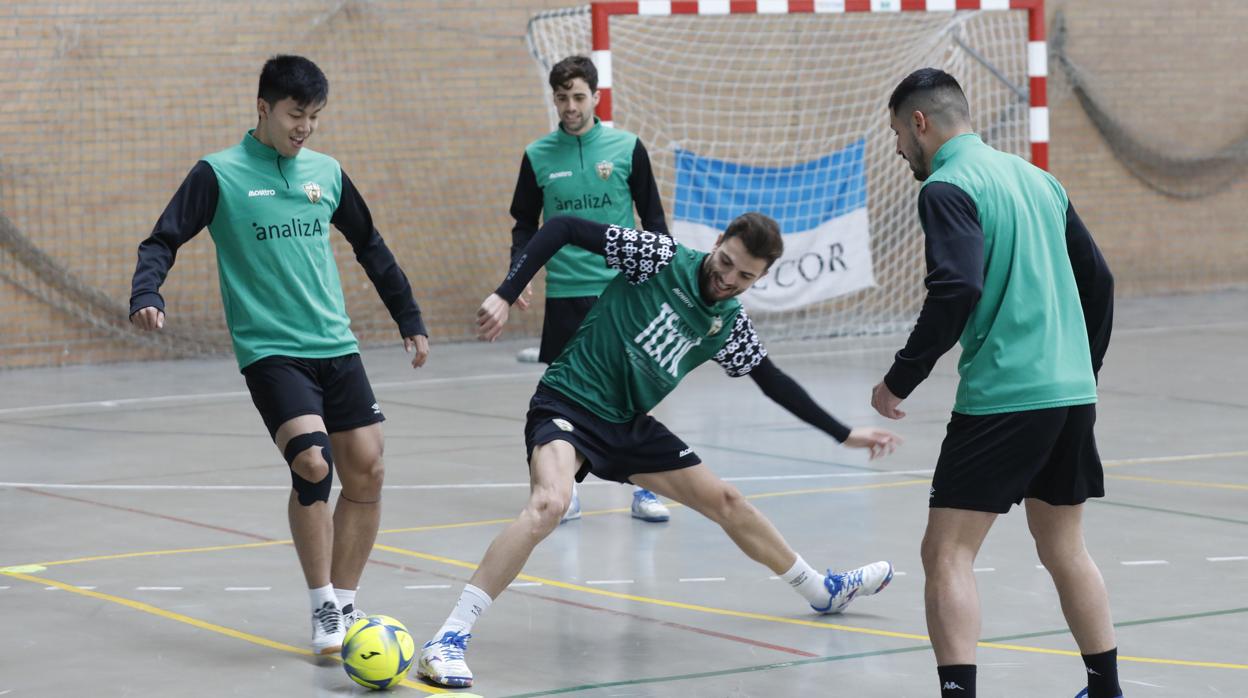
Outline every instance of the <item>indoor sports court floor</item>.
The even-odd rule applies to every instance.
[[[255,413],[232,361],[224,359],[0,372],[0,618],[0,696],[334,696],[360,693],[334,661],[317,665],[308,653],[307,601],[284,515],[289,476]],[[885,593],[855,602],[843,617],[814,616],[786,586],[740,554],[718,529],[686,509],[674,508],[671,523],[655,525],[629,519],[627,487],[589,481],[582,490],[585,519],[561,527],[537,550],[516,585],[478,622],[468,656],[479,696],[935,696],[934,662],[925,634],[919,551],[929,475],[944,430],[956,378],[952,353],[908,402],[908,418],[894,426],[908,441],[894,456],[872,464],[797,421],[760,395],[750,380],[729,380],[713,364],[696,371],[656,413],[774,521],[797,550],[816,566],[848,567],[887,557],[899,573]],[[1098,432],[1110,496],[1087,506],[1088,542],[1107,580],[1119,633],[1123,687],[1130,698],[1248,695],[1248,293],[1120,301],[1113,343],[1101,379]],[[386,416],[388,474],[381,533],[359,595],[363,610],[396,616],[423,642],[438,627],[493,534],[521,508],[527,490],[521,428],[538,367],[514,362],[515,341],[491,345],[435,346],[428,367],[413,374],[399,350],[367,350],[365,360]],[[1081,687],[1082,667],[1018,510],[999,520],[976,564],[985,617],[979,660],[981,696],[1069,698]],[[847,352],[832,342],[771,346],[773,356],[835,414],[851,424],[883,423],[868,407],[869,390],[889,365],[891,351]],[[443,691],[409,680],[396,693],[413,696]]]

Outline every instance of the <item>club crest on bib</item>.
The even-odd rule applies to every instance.
[[[314,204],[318,203],[321,198],[322,192],[321,188],[316,182],[308,182],[302,185],[302,188],[310,202]]]
[[[613,172],[613,162],[605,160],[596,163],[596,171],[599,177],[603,180],[608,180]]]
[[[723,320],[721,316],[715,316],[712,320],[707,336],[713,336],[721,330],[723,326]]]

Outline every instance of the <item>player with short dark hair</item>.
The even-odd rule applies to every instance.
[[[647,413],[691,371],[708,360],[717,362],[732,377],[749,375],[767,396],[798,417],[850,447],[869,449],[873,458],[887,454],[899,443],[897,436],[881,428],[849,428],[830,415],[770,360],[737,297],[764,276],[783,248],[778,224],[762,214],[746,214],[733,221],[708,254],[683,247],[668,235],[566,217],[551,218],[523,250],[509,276],[478,310],[479,337],[491,341],[499,336],[508,318],[509,308],[538,269],[569,242],[598,256],[618,272],[562,354],[546,370],[530,403],[525,432],[531,489],[526,508],[492,542],[447,620],[421,652],[417,673],[439,685],[462,687],[473,683],[463,656],[473,623],[517,576],[536,545],[554,530],[570,499],[573,484],[591,473],[605,480],[636,483],[693,509],[719,524],[744,553],[781,577],[819,613],[840,613],[852,599],[881,591],[893,576],[892,564],[880,561],[845,573],[820,573],[798,556],[765,516],[733,487],[716,476],[687,444]]]
[[[597,68],[588,56],[573,55],[559,61],[551,68],[548,78],[554,107],[560,119],[557,129],[525,147],[510,210],[515,222],[512,233],[511,259],[513,263],[538,229],[539,221],[559,215],[572,215],[603,223],[635,228],[634,206],[645,230],[668,233],[664,212],[647,150],[636,134],[603,125],[594,112],[600,98]],[[537,361],[550,365],[560,354],[617,271],[604,266],[598,257],[571,245],[557,253],[547,266],[545,313]],[[635,489],[630,515],[646,522],[669,521],[670,511],[654,494],[643,488]],[[576,487],[563,521],[579,518],[582,513]],[[531,292],[527,287],[517,305],[526,310]]]
[[[939,357],[960,341],[959,382],[952,415],[933,478],[928,523],[922,545],[928,626],[937,661],[942,698],[974,698],[976,687],[975,650],[980,631],[980,610],[972,564],[995,518],[1025,499],[1029,526],[1041,560],[1056,585],[1065,617],[1087,665],[1087,698],[1119,698],[1115,639],[1105,584],[1084,543],[1082,509],[1087,498],[1104,496],[1103,472],[1093,433],[1098,374],[1110,340],[1114,283],[1107,264],[1060,183],[1050,174],[1013,155],[990,148],[972,130],[967,99],[955,78],[942,70],[927,68],[912,73],[899,84],[888,101],[899,154],[923,184],[918,197],[919,218],[925,233],[928,292],[917,323],[884,379],[873,389],[872,404],[885,418],[902,419],[899,404],[927,377]]]
[[[329,236],[331,224],[344,234],[398,327],[415,369],[425,363],[429,351],[427,333],[408,281],[374,225],[366,202],[336,160],[305,148],[328,97],[328,80],[314,62],[299,56],[281,55],[271,58],[262,69],[257,100],[258,124],[234,147],[205,156],[192,169],[157,222],[150,236],[140,244],[130,303],[130,322],[146,332],[164,327],[165,304],[159,290],[174,263],[178,249],[207,226],[216,246],[222,301],[237,360],[254,403],[278,449],[290,467],[292,487],[287,509],[294,545],[310,590],[314,652],[330,655],[340,650],[346,622],[364,615],[353,605],[358,584],[378,531],[383,474],[381,412],[360,359],[356,337],[352,333]],[[343,487],[331,513],[329,499],[335,469]]]

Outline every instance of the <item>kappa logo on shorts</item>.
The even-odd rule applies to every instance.
[[[559,429],[565,432],[573,432],[574,428],[572,424],[566,420],[559,418],[555,418],[551,420]]]
[[[690,447],[684,449],[680,451],[678,457],[682,458],[692,453],[693,449]]]

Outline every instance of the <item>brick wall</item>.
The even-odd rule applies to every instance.
[[[378,226],[411,278],[435,340],[469,339],[474,309],[504,271],[511,222],[507,210],[522,147],[548,128],[541,85],[523,40],[526,22],[535,10],[568,5],[557,0],[425,0],[421,2],[157,2],[8,0],[0,12],[0,211],[32,246],[59,265],[40,278],[11,246],[0,245],[0,367],[145,359],[170,353],[126,338],[124,316],[136,247],[197,157],[234,144],[254,122],[254,84],[264,58],[276,52],[300,53],[318,61],[331,80],[331,100],[311,147],[336,156],[366,196]],[[1064,10],[1069,28],[1069,52],[1094,78],[1096,91],[1123,122],[1151,144],[1193,154],[1215,151],[1248,132],[1248,75],[1234,58],[1248,55],[1248,3],[1236,0],[1177,3],[1159,0],[1071,0],[1048,7]],[[1133,178],[1111,155],[1067,89],[1052,80],[1052,170],[1062,179],[1115,269],[1123,294],[1195,291],[1248,284],[1248,236],[1244,228],[1248,180],[1208,198],[1182,201],[1159,195]],[[171,329],[218,338],[183,351],[225,348],[212,245],[205,236],[184,247],[165,287]],[[338,241],[344,285],[357,332],[364,342],[397,341],[396,332],[347,246]],[[68,277],[99,292],[114,306],[85,311],[66,296],[56,279]],[[514,333],[536,334],[540,315],[519,314]]]

